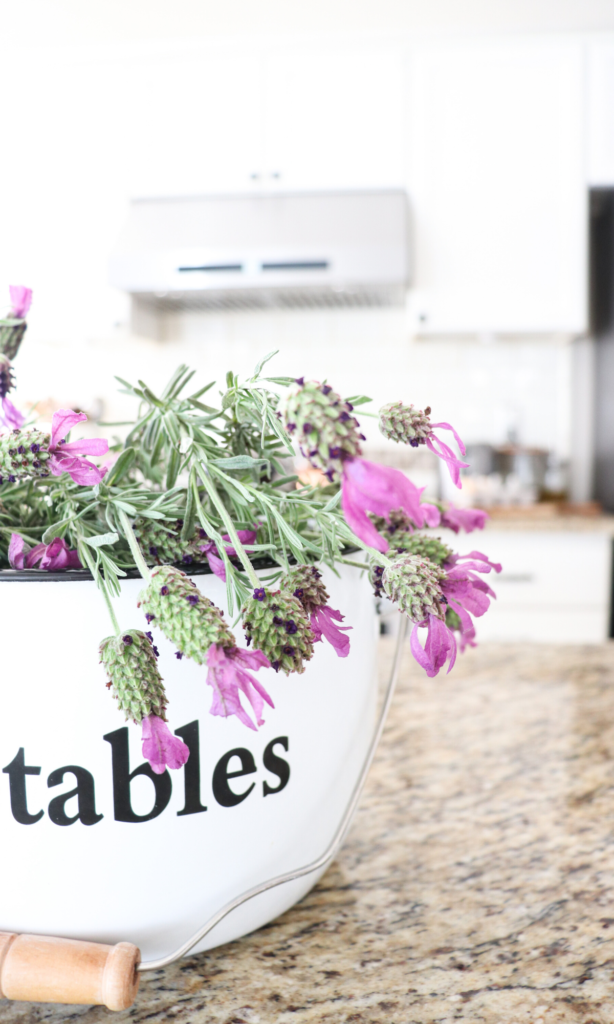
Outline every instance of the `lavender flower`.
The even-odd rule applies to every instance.
[[[392,440],[409,444],[414,447],[424,444],[436,455],[446,462],[452,479],[456,486],[460,488],[460,469],[469,465],[462,462],[447,444],[434,434],[436,427],[452,432],[462,454],[465,455],[465,446],[454,428],[446,422],[430,423],[431,410],[428,406],[424,411],[415,409],[413,405],[405,406],[401,401],[386,404],[380,410],[379,428],[382,434]]]
[[[8,553],[10,566],[14,569],[33,568],[40,562],[39,568],[43,570],[54,571],[73,568],[83,568],[76,550],[70,550],[62,538],[56,538],[48,546],[42,543],[28,550],[23,539],[18,533],[12,533]]]
[[[208,539],[203,543],[198,545],[199,550],[206,556],[209,566],[214,574],[225,583],[226,580],[226,573],[224,563],[218,553],[218,548],[214,541]],[[238,537],[241,542],[248,545],[256,542],[257,530],[237,530]],[[231,546],[225,546],[225,553],[230,557],[236,557],[236,550]],[[223,541],[230,541],[229,535],[223,535]]]
[[[14,319],[25,319],[30,308],[32,300],[32,290],[26,286],[14,285],[9,285],[9,292],[12,307],[10,317]]]
[[[316,381],[305,381],[300,377],[286,399],[285,414],[286,430],[289,424],[295,427],[302,438],[301,451],[315,468],[322,470],[331,482],[340,478],[342,487],[342,508],[348,525],[363,542],[385,553],[389,544],[375,528],[366,513],[382,516],[387,520],[392,509],[402,509],[421,527],[426,520],[420,504],[421,489],[416,488],[403,473],[395,469],[375,464],[361,458],[360,440],[364,440],[364,435],[360,434],[358,421],[351,413],[354,408],[327,385],[322,386]]]
[[[479,617],[485,613],[490,604],[489,597],[496,597],[495,593],[476,573],[501,572],[501,564],[491,562],[481,552],[473,551],[467,556],[454,555],[443,566],[445,573],[439,583],[441,592],[448,607],[443,622],[437,615],[429,615],[428,620],[420,624],[429,627],[424,650],[420,645],[416,625],[412,631],[411,648],[413,655],[429,676],[435,676],[450,657],[449,672],[453,666],[456,655],[456,641],[453,633],[458,631],[462,653],[469,646],[475,646],[475,628],[471,616]]]
[[[0,415],[0,423],[12,430],[21,428],[25,422],[25,416],[20,412],[16,408],[7,396],[2,398],[2,412]]]
[[[345,635],[345,631],[352,629],[352,626],[337,626],[333,620],[340,622],[344,621],[344,616],[338,611],[333,609],[326,604],[312,612],[310,618],[311,628],[314,634],[315,642],[322,641],[323,635],[333,647],[339,657],[347,657],[350,651],[350,638]]]
[[[350,649],[350,638],[344,634],[353,627],[339,627],[334,623],[344,621],[344,616],[338,611],[328,605],[329,595],[321,578],[321,574],[314,565],[299,565],[280,579],[280,587],[286,592],[290,592],[299,600],[309,619],[315,642],[321,642],[324,637],[333,647],[339,657],[347,657]]]
[[[249,651],[235,647],[225,647],[213,643],[209,648],[207,656],[208,671],[207,682],[213,689],[213,697],[210,713],[217,716],[226,717],[234,715],[247,727],[257,731],[257,727],[264,724],[262,713],[265,701],[274,709],[274,703],[264,688],[247,669],[256,670],[261,667],[271,668],[270,662],[260,650]],[[241,704],[240,693],[244,694],[252,708],[256,721],[256,726]]]
[[[343,471],[341,502],[345,518],[349,526],[362,541],[381,552],[386,552],[389,546],[388,541],[376,530],[367,513],[382,517],[388,522],[391,511],[402,509],[418,527],[423,527],[426,518],[419,498],[423,489],[418,488],[401,472],[393,468],[374,464],[360,457],[346,460]]]
[[[162,774],[167,768],[174,769],[181,768],[187,761],[189,757],[189,748],[180,738],[172,734],[165,720],[154,714],[150,714],[142,719],[142,754],[148,760],[153,771],[157,774]]]
[[[428,630],[426,642],[424,650],[420,644],[418,636],[418,625],[415,624],[411,634],[410,647],[415,660],[423,667],[430,678],[436,676],[449,658],[448,674],[454,665],[456,658],[456,643],[453,630],[448,627],[444,621],[432,613],[424,624]]]
[[[48,464],[53,475],[59,476],[66,471],[76,483],[87,486],[100,483],[106,473],[82,456],[86,455],[99,456],[108,453],[108,442],[103,439],[82,439],[68,443],[64,443],[65,436],[76,424],[87,420],[86,414],[63,409],[55,413],[53,417],[50,443],[48,449],[51,457]]]
[[[457,508],[451,502],[443,511],[441,515],[441,525],[449,528],[458,534],[461,529],[468,533],[476,529],[483,529],[486,521],[489,517],[485,511],[480,509],[464,508]]]

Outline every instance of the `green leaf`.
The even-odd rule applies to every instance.
[[[260,459],[256,459],[246,455],[242,455],[232,457],[212,460],[212,464],[226,471],[253,469],[263,466],[269,467],[269,460],[264,458]]]
[[[259,361],[255,368],[254,373],[251,380],[256,380],[260,375],[263,366],[277,354],[278,354],[279,350],[274,350],[269,353]]]
[[[131,504],[125,501],[123,501],[117,498],[113,498],[115,499],[111,499],[111,503],[117,507],[121,509],[129,515],[135,516],[138,514],[136,508]]]
[[[135,449],[132,446],[123,451],[104,479],[104,484],[107,486],[115,485],[129,470],[134,462],[136,455]]]
[[[146,518],[156,520],[166,520],[167,516],[160,512],[156,511],[152,509],[139,509],[139,514],[142,518]]]
[[[43,544],[49,544],[63,533],[68,524],[74,520],[75,516],[70,516],[48,527],[43,534],[41,540]]]
[[[167,466],[166,483],[166,488],[171,489],[175,485],[179,471],[181,462],[181,456],[176,448],[172,448]]]
[[[352,396],[344,400],[355,406],[362,405],[374,401],[371,398],[363,395],[359,395],[355,396]]]
[[[116,543],[119,539],[119,535],[115,532],[110,532],[90,537],[83,537],[84,541],[93,548],[97,548],[107,544],[112,545]]]
[[[338,506],[341,499],[342,493],[340,489],[330,500],[322,510],[324,512],[329,512]]]
[[[196,475],[192,468],[190,476],[190,484],[187,489],[186,500],[186,506],[184,516],[184,521],[181,533],[181,539],[186,543],[190,541],[194,532],[196,513],[194,498],[194,488],[196,484]]]
[[[190,401],[194,400],[194,401],[198,399],[205,393],[214,385],[215,381],[211,381],[211,382],[200,389],[196,392],[189,396],[188,400]]]

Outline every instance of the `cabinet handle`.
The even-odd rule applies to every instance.
[[[251,172],[249,176],[251,180],[259,180],[261,176],[259,172]]]

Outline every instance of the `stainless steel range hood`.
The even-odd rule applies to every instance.
[[[409,232],[407,196],[402,190],[262,195],[235,195],[134,200],[128,220],[110,262],[110,284],[159,309],[249,308],[276,305],[284,307],[379,305],[403,303],[409,279]]]

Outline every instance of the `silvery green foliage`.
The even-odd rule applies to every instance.
[[[144,632],[132,629],[118,635],[107,637],[100,645],[101,661],[107,671],[109,679],[108,685],[126,719],[138,723],[150,714],[154,714],[165,720],[165,710],[167,702],[164,686],[158,669],[156,655],[152,643]]]
[[[416,408],[412,405],[404,405],[400,400],[383,405],[379,412],[379,429],[386,438],[399,442],[407,443],[414,447],[424,443],[432,430],[429,417],[431,409],[428,407],[423,411]]]
[[[276,671],[281,670],[287,675],[293,672],[302,673],[304,669],[304,662],[309,661],[313,655],[314,635],[301,602],[290,593],[282,591],[268,592],[264,587],[254,591],[254,595],[246,602],[242,610],[242,618],[247,641],[254,649],[262,651]]]
[[[385,567],[382,576],[382,586],[385,593],[413,622],[419,624],[426,621],[429,615],[434,615],[438,618],[444,618],[445,604],[439,582],[445,578],[445,572],[427,560],[411,554],[401,554]]]
[[[164,634],[182,654],[201,664],[205,663],[208,649],[213,643],[226,647],[236,646],[235,638],[225,621],[221,611],[196,586],[181,570],[167,565],[153,569],[149,583],[139,594],[139,605],[145,613],[150,624],[161,629]]]

